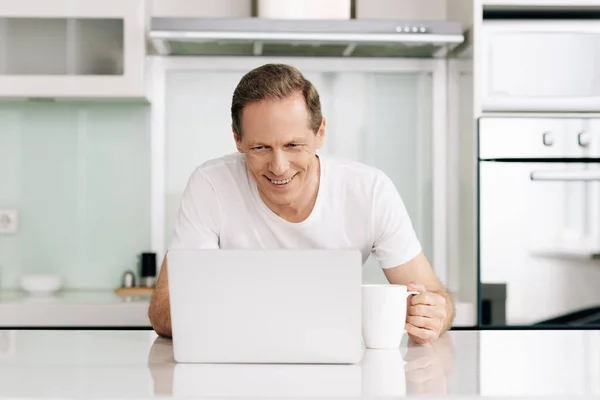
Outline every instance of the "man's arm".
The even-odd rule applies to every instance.
[[[183,248],[188,249],[219,249],[219,229],[220,223],[218,202],[214,188],[203,174],[202,169],[198,168],[194,171],[189,180],[182,197],[180,208],[176,221],[174,234],[169,249]],[[164,337],[172,337],[169,291],[167,265],[167,257],[165,256],[149,308],[148,314],[152,326],[157,334]]]
[[[172,335],[171,325],[170,306],[168,284],[167,259],[165,256],[157,282],[155,289],[152,296],[148,314],[152,326],[156,333],[161,336],[170,338]]]
[[[454,317],[454,303],[451,295],[444,287],[437,277],[425,255],[421,253],[407,263],[391,268],[384,269],[384,273],[388,281],[392,284],[400,284],[409,286],[409,290],[416,290],[422,293],[411,297],[407,317],[407,331],[413,340],[420,342],[424,342],[435,339],[451,328]],[[434,294],[433,297],[427,294]],[[440,323],[438,327],[436,322]]]

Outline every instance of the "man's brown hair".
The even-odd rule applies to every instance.
[[[242,138],[242,132],[241,119],[243,110],[249,103],[275,99],[282,100],[296,93],[302,93],[309,115],[309,127],[316,135],[321,124],[322,118],[321,106],[318,92],[312,83],[306,79],[297,68],[283,64],[267,64],[250,71],[242,77],[234,92],[231,106],[232,126],[238,140]]]

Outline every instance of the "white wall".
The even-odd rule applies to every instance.
[[[446,3],[447,18],[448,20],[460,22],[465,30],[469,29],[473,26],[474,4],[474,0],[446,0],[447,4]]]
[[[446,19],[447,13],[447,0],[356,0],[356,19],[389,19],[412,20],[442,20]]]

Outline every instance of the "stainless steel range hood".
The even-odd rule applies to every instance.
[[[270,56],[376,57],[443,57],[450,51],[464,42],[464,35],[460,24],[455,22],[440,22],[381,20],[281,20],[252,18],[234,19],[158,18],[152,18],[150,40],[158,54],[180,56],[193,55]]]

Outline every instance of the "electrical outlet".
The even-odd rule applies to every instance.
[[[18,229],[18,214],[16,210],[0,210],[0,234],[16,233]]]

